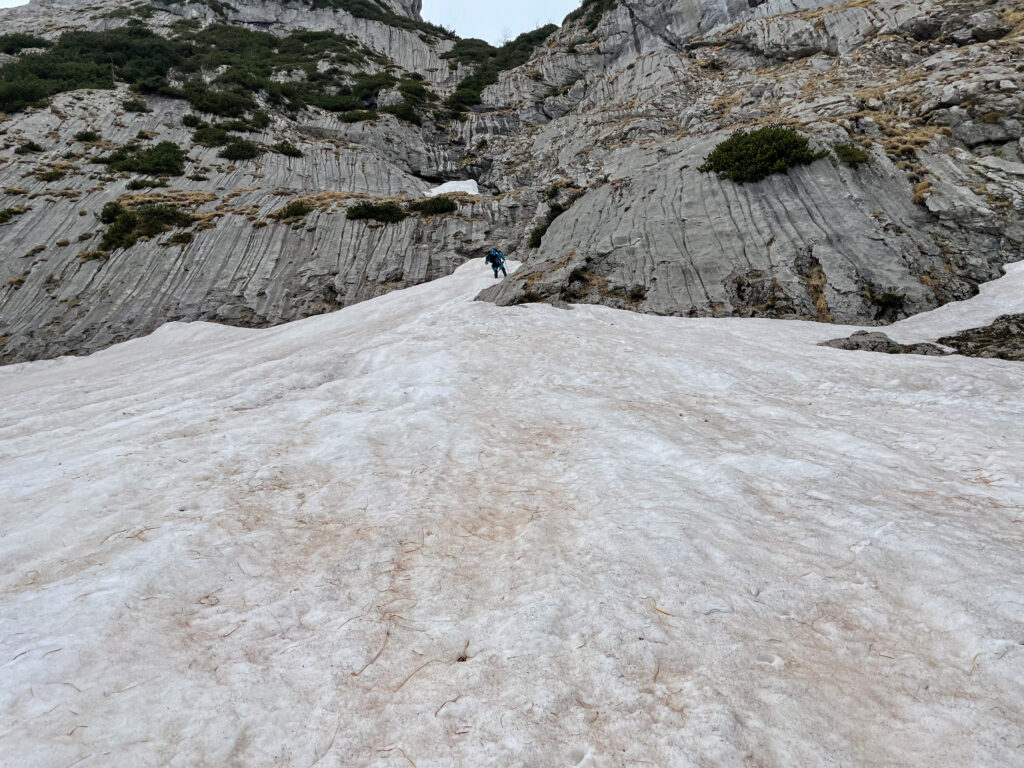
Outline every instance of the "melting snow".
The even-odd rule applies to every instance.
[[[954,334],[958,331],[988,325],[1001,315],[1008,314],[1024,313],[1024,261],[1005,266],[1005,278],[981,285],[979,295],[968,301],[950,303],[932,312],[916,315],[881,330],[894,339],[906,344],[932,340],[945,335]]]
[[[470,180],[468,181],[458,181],[446,183],[431,189],[426,193],[430,196],[435,196],[443,194],[464,193],[471,195],[479,195],[479,189],[476,181]]]
[[[1024,366],[1004,361],[883,355],[819,348],[816,343],[854,330],[798,322],[657,318],[586,306],[567,312],[539,304],[503,310],[471,299],[494,278],[478,260],[454,276],[328,315],[265,331],[179,323],[95,355],[0,369],[0,763],[6,766],[743,766],[1024,765],[1024,568]],[[926,333],[926,317],[906,323]]]

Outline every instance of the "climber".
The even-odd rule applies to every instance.
[[[493,268],[495,278],[498,278],[499,269],[503,275],[507,277],[507,273],[505,265],[505,258],[502,252],[493,248],[488,251],[485,261]]]

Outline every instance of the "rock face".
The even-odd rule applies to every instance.
[[[11,275],[5,282],[0,326],[10,338],[3,352],[13,361],[70,352],[89,352],[154,330],[166,321],[199,319],[248,326],[271,325],[329,311],[394,290],[445,276],[483,247],[490,237],[514,227],[516,210],[499,206],[489,198],[460,196],[458,213],[445,217],[413,218],[394,224],[347,220],[344,206],[354,198],[419,198],[431,187],[409,167],[427,154],[419,133],[389,117],[374,129],[331,124],[273,126],[254,138],[270,144],[286,136],[304,155],[298,159],[267,152],[258,162],[232,164],[218,157],[218,148],[192,147],[191,168],[203,180],[176,179],[172,188],[130,191],[130,179],[114,179],[100,185],[87,164],[56,183],[43,183],[30,174],[41,162],[37,157],[13,160],[19,190],[8,189],[7,199],[25,210],[0,227]],[[188,106],[179,101],[150,99],[153,113],[124,115],[109,110],[109,94],[59,96],[52,109],[34,113],[24,134],[47,136],[57,147],[74,146],[74,133],[92,127],[113,145],[124,144],[141,130],[159,133],[161,139],[188,145],[189,131],[177,127]],[[85,254],[99,250],[104,227],[97,213],[112,199],[180,203],[206,219],[189,244],[169,244],[170,234],[111,252],[108,259],[87,260]],[[399,158],[345,138],[386,127],[404,149]],[[279,221],[272,216],[292,199],[310,200],[314,209],[300,221]],[[313,134],[338,138],[309,138]]]
[[[645,8],[628,2],[602,19],[598,43],[585,43],[586,30],[568,24],[532,67],[545,77],[520,107],[522,122],[540,123],[529,138],[520,137],[511,156],[533,155],[553,171],[542,181],[567,185],[560,204],[582,193],[548,228],[536,257],[513,279],[482,294],[500,305],[539,300],[596,302],[661,314],[792,316],[873,325],[973,295],[978,283],[999,276],[1001,265],[1021,258],[1024,175],[1020,145],[1021,37],[1007,8],[997,6],[979,16],[973,5],[875,1],[834,6],[808,2],[800,12],[770,1],[752,10],[716,5],[703,14],[687,14],[685,4]],[[811,164],[742,187],[698,170],[707,154],[734,130],[770,124],[791,124],[828,156]],[[489,175],[499,187],[522,185],[521,163],[493,163]],[[853,144],[866,154],[855,167],[842,163],[833,148]],[[565,96],[544,96],[546,85],[562,90],[566,81],[574,82]],[[642,34],[643,30],[669,30],[675,36]],[[570,50],[576,71],[565,69]],[[523,83],[502,90],[505,99]]]
[[[268,103],[269,125],[249,132],[248,139],[268,147],[287,140],[302,157],[267,152],[255,160],[225,161],[181,125],[189,106],[179,99],[148,97],[149,114],[126,112],[127,88],[60,93],[48,107],[17,112],[0,123],[0,211],[13,211],[0,227],[0,362],[89,352],[151,331],[167,320],[210,320],[245,325],[269,325],[336,308],[443,275],[492,244],[526,262],[516,275],[480,295],[502,305],[531,301],[599,303],[656,314],[784,317],[878,325],[970,295],[1022,256],[1024,201],[1022,18],[1015,4],[884,0],[851,3],[711,0],[589,2],[529,57],[483,91],[481,105],[459,120],[434,108],[417,125],[383,112],[374,122],[351,122],[315,107],[285,112]],[[135,21],[168,36],[182,24],[225,24],[282,35],[299,30],[344,34],[373,54],[373,70],[418,78],[437,99],[447,98],[473,69],[448,56],[456,41],[423,30],[420,0],[389,0],[391,17],[367,18],[297,0],[177,3],[161,0],[148,15],[139,4],[102,0],[90,5],[40,0],[0,14],[5,31],[30,32],[52,40],[73,27],[102,31]],[[709,152],[737,129],[791,125],[825,156],[809,164],[743,186],[699,170]],[[98,217],[105,204],[116,200],[180,205],[203,220],[188,243],[164,234],[94,259],[105,229]],[[161,189],[131,190],[132,175],[109,173],[90,161],[138,138],[176,143],[188,151],[186,172]],[[345,218],[353,202],[421,198],[435,183],[476,179],[482,195],[462,198],[455,213],[411,217],[393,225]],[[296,198],[313,208],[300,220],[279,221],[271,215]],[[399,109],[403,91],[388,87],[375,96],[376,107]],[[846,144],[863,152],[853,166],[839,158]],[[81,144],[75,135],[96,129],[101,145]],[[28,139],[42,145],[39,153],[14,153]]]

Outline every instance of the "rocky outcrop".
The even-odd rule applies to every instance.
[[[929,343],[920,343],[908,345],[900,344],[881,332],[857,331],[849,337],[823,342],[819,345],[838,349],[852,351],[864,351],[891,354],[913,354],[929,356],[942,356],[952,354],[940,345]]]
[[[108,29],[136,21],[169,36],[182,23],[226,23],[281,36],[296,30],[329,31],[350,37],[371,53],[371,70],[419,78],[435,99],[417,125],[386,114],[364,123],[311,107],[290,115],[267,103],[271,124],[247,135],[265,148],[289,141],[302,157],[265,152],[259,159],[228,163],[183,128],[184,101],[150,97],[151,114],[125,112],[126,90],[57,95],[50,107],[9,115],[0,126],[0,211],[16,211],[0,224],[0,362],[88,352],[179,318],[264,326],[331,309],[448,273],[486,245],[498,245],[525,263],[515,275],[480,296],[503,305],[534,301],[601,304],[655,314],[780,317],[876,326],[971,295],[1023,254],[1024,216],[1022,17],[1012,3],[784,0],[631,0],[587,2],[521,66],[501,73],[470,113],[456,120],[440,104],[472,70],[446,56],[456,41],[421,23],[419,0],[388,0],[389,11],[371,19],[297,0],[238,0],[232,3],[159,1],[151,13],[140,4],[101,0],[87,7],[62,0],[34,0],[32,6],[1,12],[6,29],[55,37],[71,28]],[[139,200],[128,174],[109,173],[91,161],[140,137],[151,144],[169,140],[188,150],[187,171],[152,193],[170,195],[201,221],[188,243],[157,236],[94,259],[104,230],[97,217],[108,202]],[[788,124],[809,139],[820,160],[742,186],[699,170],[710,151],[736,130]],[[387,224],[348,220],[344,211],[357,200],[402,201],[421,196],[434,184],[459,178],[479,181],[481,197],[460,200],[457,212]],[[271,214],[298,198],[313,208],[301,221],[280,222]],[[405,95],[394,85],[375,95],[375,107],[397,109]],[[76,143],[75,134],[90,128],[103,135],[99,146]],[[31,138],[43,151],[18,155],[13,150]]]
[[[876,352],[890,354],[912,354],[932,356],[941,356],[956,353],[970,357],[989,358],[1024,362],[1024,314],[1003,315],[987,326],[968,330],[938,339],[937,343],[900,344],[881,332],[857,331],[849,337],[823,342],[819,345],[843,350]]]
[[[954,348],[960,354],[973,357],[992,358],[1024,362],[1024,314],[1002,316],[988,326],[969,330],[939,339],[939,343]]]

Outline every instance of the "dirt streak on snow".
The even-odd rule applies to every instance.
[[[850,353],[815,345],[852,330],[797,322],[655,318],[594,307],[501,309],[471,300],[491,274],[476,260],[450,278],[267,332],[181,324],[91,356],[0,369],[0,764],[7,766],[684,766],[1024,766],[1024,568],[1024,366],[1001,361]]]

